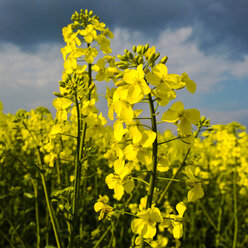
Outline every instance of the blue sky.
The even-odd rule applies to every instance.
[[[178,100],[182,100],[187,108],[198,108],[202,114],[211,119],[213,124],[237,121],[248,127],[248,27],[248,0],[186,0],[97,0],[93,1],[77,0],[0,0],[0,100],[4,105],[4,113],[14,113],[21,108],[29,110],[39,106],[45,106],[54,112],[52,105],[53,92],[58,90],[58,85],[63,69],[63,60],[59,49],[64,46],[61,28],[70,23],[70,18],[74,11],[87,8],[94,11],[110,28],[113,32],[115,37],[112,43],[113,54],[122,53],[125,48],[130,48],[134,45],[150,43],[155,46],[162,56],[168,55],[169,59],[167,63],[169,73],[175,73],[180,74],[185,71],[197,84],[197,92],[193,95],[186,93],[179,94]],[[104,93],[106,84],[101,83],[100,90]]]

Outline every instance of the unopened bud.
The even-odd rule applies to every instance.
[[[133,55],[131,52],[127,52],[129,53],[127,54],[130,60],[132,60],[134,56]]]
[[[60,98],[64,96],[62,94],[57,92],[53,92],[53,93],[55,96]]]
[[[145,74],[149,72],[150,72],[149,68],[145,68],[144,71]]]
[[[145,47],[145,53],[149,48],[149,44],[146,44]]]
[[[161,63],[165,64],[167,62],[168,58],[167,56],[166,56],[162,58],[160,62]]]
[[[142,45],[138,45],[137,48],[137,53],[139,53],[140,54],[143,46]]]
[[[155,53],[153,53],[149,55],[148,60],[149,62],[153,62],[155,59],[155,55],[156,57]]]
[[[143,57],[140,57],[138,61],[139,64],[143,64],[144,62],[144,61]]]
[[[93,11],[92,10],[89,12],[89,16],[92,16],[93,15]]]
[[[137,47],[134,45],[132,48],[133,52],[136,53]]]
[[[120,74],[117,74],[115,78],[118,79],[123,78],[123,73],[118,73]]]
[[[155,56],[155,60],[157,60],[159,58],[160,54],[159,51]]]

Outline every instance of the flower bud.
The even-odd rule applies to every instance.
[[[157,60],[159,58],[160,54],[159,51],[155,56],[155,60]]]
[[[169,57],[165,56],[161,59],[160,63],[166,64],[165,63],[167,62],[168,58]]]
[[[149,48],[149,44],[146,44],[145,47],[145,53]]]
[[[143,56],[142,58],[141,56],[138,60],[139,65],[140,64],[143,64],[144,62]]]
[[[148,60],[150,63],[155,61],[155,55],[156,57],[155,53],[153,53],[149,55]]]
[[[127,54],[130,60],[132,60],[134,57],[132,53],[131,52],[127,52],[129,53]]]
[[[64,96],[62,94],[57,92],[53,92],[53,93],[55,96],[60,98]]]
[[[89,16],[92,16],[93,15],[93,11],[92,10],[89,12]]]
[[[137,53],[139,54],[143,51],[141,51],[143,46],[142,45],[138,45],[137,48]]]

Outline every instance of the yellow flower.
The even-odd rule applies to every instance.
[[[128,90],[128,94],[126,100],[131,104],[137,103],[138,102],[143,99],[143,97],[151,92],[151,90],[147,84],[144,78],[144,72],[142,67],[143,65],[141,64],[137,66],[137,70],[133,69],[134,70],[127,70],[124,74],[123,79],[128,85],[129,83]]]
[[[134,183],[132,179],[129,177],[130,171],[128,167],[126,166],[125,165],[125,161],[121,159],[119,159],[114,162],[114,168],[115,172],[114,174],[112,173],[107,176],[105,180],[106,184],[108,185],[109,189],[114,189],[115,195],[114,193],[114,198],[117,198],[115,199],[120,200],[122,197],[124,193],[124,191],[128,193],[131,193],[134,187]]]
[[[176,209],[178,213],[178,215],[172,214],[168,214],[168,218],[165,218],[162,224],[163,227],[168,228],[169,231],[173,233],[173,237],[176,239],[180,239],[182,237],[183,233],[183,223],[182,225],[183,219],[183,215],[186,210],[186,207],[184,203],[183,202],[179,202],[176,206]]]
[[[186,166],[184,172],[183,172],[189,179],[185,183],[191,187],[191,189],[188,193],[187,198],[188,196],[188,202],[193,202],[197,200],[198,199],[202,198],[204,196],[204,192],[202,187],[201,184],[200,180],[199,180],[195,177],[193,167],[191,166]]]
[[[94,58],[98,55],[98,51],[94,48],[90,47],[88,47],[85,53],[85,61],[88,63],[92,63],[94,62]]]
[[[100,48],[103,52],[105,54],[111,53],[112,51],[110,47],[110,40],[105,37],[105,35],[101,34],[99,35],[94,39],[97,41],[100,46]]]
[[[195,82],[188,77],[187,73],[183,73],[181,77],[182,81],[185,82],[187,90],[193,94],[194,93],[196,89],[196,85]]]
[[[100,212],[100,214],[98,218],[99,220],[103,219],[105,213],[108,213],[112,211],[114,209],[111,206],[107,205],[107,204],[109,200],[108,196],[106,195],[103,196],[99,195],[99,199],[98,199],[97,203],[94,204],[94,210],[97,212],[101,211]]]
[[[181,81],[181,77],[179,75],[175,74],[168,74],[168,70],[166,66],[164,64],[160,63],[153,67],[152,72],[148,72],[146,75],[148,82],[155,86],[156,86],[156,88],[153,92],[155,96],[159,99],[159,103],[162,107],[168,104],[170,100],[173,100],[176,96],[176,92],[175,94],[174,89],[179,89],[184,87],[185,83]]]
[[[84,36],[85,41],[86,43],[90,43],[94,40],[97,35],[97,33],[92,24],[89,24],[84,30],[80,30],[79,33],[80,35]]]
[[[81,44],[81,42],[79,38],[77,37],[78,33],[79,32],[74,32],[72,28],[72,24],[67,25],[69,26],[63,28],[62,31],[64,39],[68,46],[69,45],[75,47],[76,45],[80,46]]]
[[[139,235],[143,235],[143,238],[148,238],[152,239],[156,234],[156,224],[163,221],[163,219],[159,209],[155,207],[151,207],[153,208],[149,208],[146,210],[142,211],[136,215],[140,218],[134,219],[131,223],[131,228],[134,233]]]
[[[180,120],[179,128],[182,136],[191,134],[191,123],[197,125],[197,124],[200,119],[200,112],[196,109],[191,109],[185,110],[184,107],[183,103],[179,101],[179,102],[174,103],[170,108],[170,109],[163,114],[162,119],[163,120],[167,122],[176,122]]]

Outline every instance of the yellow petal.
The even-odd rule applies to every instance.
[[[186,87],[189,92],[193,94],[194,93],[196,89],[196,85],[195,82],[188,77],[187,73],[183,73],[182,76],[182,82],[183,80],[186,84]]]
[[[200,118],[200,114],[199,110],[195,109],[189,109],[185,111],[185,116],[192,124],[197,125],[198,121],[199,123]]]
[[[183,217],[184,212],[186,211],[186,207],[184,203],[183,202],[179,202],[176,206],[177,211],[180,217]]]
[[[204,191],[201,185],[201,183],[195,183],[194,187],[189,191],[187,195],[188,199],[188,202],[193,202],[197,200],[198,199],[202,198],[204,195]]]

